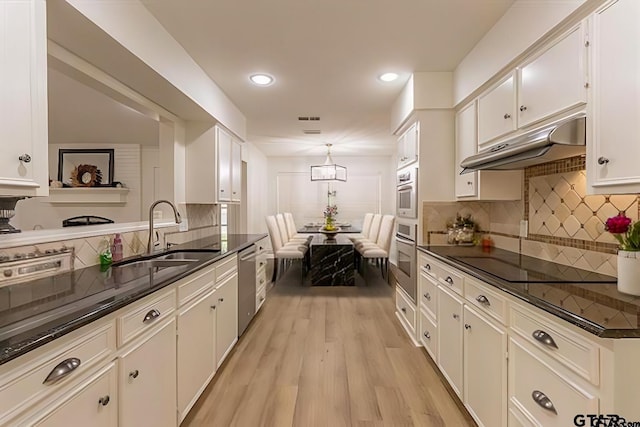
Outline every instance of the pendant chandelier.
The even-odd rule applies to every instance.
[[[335,164],[332,159],[330,151],[332,144],[326,144],[327,148],[327,156],[323,165],[311,165],[311,181],[320,181],[324,182],[339,181],[346,182],[347,178],[347,171],[346,167]]]

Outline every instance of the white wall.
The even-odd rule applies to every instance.
[[[586,0],[516,0],[512,6],[461,62],[454,71],[454,104],[458,104],[523,52],[531,45],[580,6]]]
[[[366,212],[377,211],[384,214],[395,214],[395,170],[389,156],[380,156],[344,157],[332,156],[334,162],[347,168],[347,182],[332,183],[332,187],[337,193],[335,200],[339,210],[338,221],[359,223]],[[291,210],[298,226],[310,221],[322,220],[323,216],[322,212],[326,203],[327,183],[310,182],[310,166],[324,163],[326,157],[268,157],[268,195],[267,214]]]

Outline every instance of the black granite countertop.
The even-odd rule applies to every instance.
[[[605,283],[590,280],[594,278],[586,271],[539,260],[512,252],[494,248],[486,251],[479,247],[440,246],[418,246],[418,249],[437,259],[539,308],[567,321],[597,336],[604,338],[640,338],[640,297],[625,294],[618,292],[616,283]],[[572,283],[559,283],[540,281],[509,282],[456,259],[460,257],[469,257],[473,258],[484,257],[514,265],[522,262],[527,263],[534,262],[552,264],[552,269],[571,269],[570,273],[579,275],[584,274],[585,280]]]
[[[154,269],[139,266],[105,267],[98,265],[17,284],[0,287],[0,365],[13,359],[148,295],[194,272],[244,248],[267,236],[267,234],[232,234],[223,239],[220,235],[172,246],[166,253],[189,251],[197,261],[185,265]]]

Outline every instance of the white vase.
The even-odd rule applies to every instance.
[[[619,291],[628,294],[640,296],[640,251],[627,251],[619,250],[617,259],[618,275],[617,287]]]

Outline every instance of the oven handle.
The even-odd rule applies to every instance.
[[[405,185],[401,185],[397,187],[397,191],[413,190],[413,185],[411,184],[407,184]]]
[[[396,236],[396,240],[397,242],[406,244],[412,246],[416,246],[416,242],[415,241],[403,238],[397,235]]]

